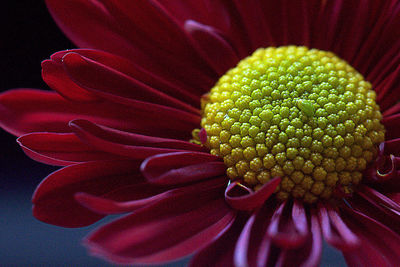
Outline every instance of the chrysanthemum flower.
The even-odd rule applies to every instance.
[[[96,230],[84,241],[91,252],[116,263],[161,263],[194,254],[191,266],[317,266],[320,260],[323,240],[343,253],[349,266],[397,266],[400,261],[400,182],[399,178],[400,120],[399,88],[400,56],[400,1],[337,0],[337,1],[312,0],[308,1],[245,1],[87,0],[56,1],[48,0],[47,5],[59,26],[81,49],[57,52],[42,63],[44,80],[55,92],[26,89],[9,91],[0,96],[0,121],[4,129],[18,136],[18,141],[27,155],[40,162],[65,167],[49,175],[38,187],[33,197],[34,216],[43,222],[66,227],[80,227],[89,225],[110,214],[128,214]]]

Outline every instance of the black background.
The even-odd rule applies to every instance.
[[[37,184],[48,174],[56,168],[37,163],[25,156],[15,141],[15,137],[5,132],[0,129],[0,142],[1,146],[0,161],[0,266],[112,266],[99,259],[88,256],[85,249],[81,246],[80,241],[90,230],[104,222],[100,222],[93,226],[79,229],[66,229],[45,224],[34,219],[31,213],[31,207],[30,198]],[[32,88],[49,89],[42,80],[40,62],[56,51],[68,49],[76,47],[62,34],[53,21],[48,12],[43,1],[15,0],[15,1],[3,1],[0,13],[1,22],[0,27],[0,91],[16,88]],[[323,266],[344,266],[343,261],[338,253],[330,249],[324,249]],[[182,266],[183,262],[174,266]]]

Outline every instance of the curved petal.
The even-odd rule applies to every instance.
[[[196,193],[179,197],[171,198],[156,203],[100,228],[88,237],[87,244],[92,253],[122,263],[159,263],[179,258],[188,255],[210,243],[216,236],[230,225],[234,218],[234,213],[225,203],[223,199],[211,199],[212,194],[202,192],[202,194]]]
[[[234,208],[240,210],[251,210],[255,208],[260,207],[271,195],[275,191],[276,187],[280,184],[281,178],[277,177],[262,186],[258,191],[254,192],[250,189],[244,186],[237,182],[232,182],[227,188],[225,192],[225,198],[227,202]]]
[[[369,217],[359,212],[347,207],[343,209],[344,220],[350,228],[358,237],[361,241],[361,246],[357,249],[344,254],[346,260],[349,266],[396,266],[400,260],[399,254],[397,253],[400,249],[400,236],[385,226]]]
[[[113,191],[102,196],[96,196],[91,194],[80,192],[75,194],[75,198],[80,204],[97,213],[104,214],[115,214],[129,212],[160,201],[164,201],[169,198],[175,198],[181,195],[190,195],[196,192],[213,190],[217,188],[223,188],[225,185],[225,180],[222,176],[221,178],[209,180],[192,185],[176,188],[161,186],[156,186],[152,184],[146,183],[129,186]],[[122,202],[121,198],[128,199]],[[113,200],[116,198],[121,200]]]
[[[153,156],[146,159],[141,166],[141,171],[148,181],[155,184],[179,184],[192,182],[210,178],[213,177],[224,175],[227,167],[221,162],[219,158],[210,154],[197,152],[176,152],[174,153],[162,154]]]
[[[303,267],[316,267],[320,265],[323,243],[320,226],[318,222],[318,218],[314,211],[312,212],[310,220],[310,233],[308,239],[305,243],[305,245],[297,249],[289,250],[284,250],[279,256],[277,262],[275,266],[280,267],[284,267],[296,266]]]
[[[324,237],[327,242],[334,247],[342,251],[349,251],[355,249],[361,245],[360,241],[357,236],[353,233],[343,221],[338,213],[329,206],[319,205],[318,210],[319,219]]]
[[[265,266],[270,259],[272,255],[270,255],[271,251],[270,249],[264,250],[266,243],[270,243],[270,238],[265,233],[269,224],[273,212],[277,206],[273,201],[267,201],[261,208],[254,213],[252,215],[247,221],[241,232],[235,247],[234,258],[235,266],[239,267],[252,266]]]
[[[202,24],[192,20],[187,20],[184,25],[185,29],[193,38],[196,42],[198,49],[202,55],[215,70],[219,75],[223,75],[226,71],[236,65],[239,60],[235,52],[231,46],[221,35],[215,28]]]
[[[66,134],[54,133],[46,133],[33,133],[24,135],[18,138],[17,141],[27,155],[35,160],[46,164],[64,166],[81,162],[101,160],[107,160],[119,158],[115,156],[95,149],[83,143],[73,134],[65,133]]]
[[[80,86],[95,94],[105,98],[115,100],[115,101],[125,103],[124,99],[144,101],[156,104],[168,106],[196,113],[198,113],[197,109],[177,99],[155,89],[134,78],[127,75],[109,66],[104,65],[76,53],[71,52],[64,55],[62,59],[63,66],[72,80]]]
[[[83,120],[73,120],[69,124],[75,134],[84,142],[94,147],[99,150],[104,151],[118,155],[125,156],[134,159],[144,159],[150,156],[184,150],[195,151],[200,151],[204,149],[201,146],[180,140],[152,137],[133,133],[126,132],[99,125]]]
[[[136,183],[143,180],[138,172],[139,162],[122,160],[116,161],[99,161],[83,163],[69,166],[52,173],[41,182],[35,191],[32,199],[33,205],[33,213],[36,218],[44,222],[65,227],[80,227],[92,224],[104,216],[93,212],[85,208],[75,201],[74,196],[76,192],[85,192],[97,195],[101,195],[123,186]]]
[[[233,258],[236,241],[239,236],[240,232],[243,227],[243,220],[241,217],[237,217],[233,223],[223,231],[221,231],[216,240],[208,246],[196,253],[192,259],[189,265],[191,267],[202,267],[206,266],[211,267],[230,266],[234,266]]]
[[[62,64],[58,62],[51,60],[45,60],[41,63],[42,71],[42,77],[48,86],[54,90],[67,99],[82,102],[86,102],[97,101],[98,97],[81,87],[74,83],[66,73]]]
[[[62,83],[74,84],[63,67],[62,60],[65,55],[69,53],[75,53],[80,55],[84,58],[90,59],[91,61],[108,67],[135,79],[153,88],[154,88],[190,104],[196,107],[199,106],[199,98],[202,94],[193,88],[193,87],[186,85],[180,81],[171,77],[160,76],[159,74],[150,72],[134,62],[122,57],[102,51],[93,49],[71,49],[57,52],[51,55],[51,60],[47,60],[44,62],[50,62],[54,65],[60,66],[51,78],[58,78],[63,76]],[[69,91],[71,88],[66,88],[61,85],[57,88],[60,93],[61,90],[63,95],[71,96]],[[43,75],[52,74],[51,69],[43,68]],[[86,94],[83,92],[79,92],[79,94],[73,95],[75,100],[80,100],[80,94]],[[82,88],[79,90],[85,90],[87,95],[87,91]]]
[[[69,121],[75,119],[84,119],[110,127],[122,130],[128,130],[155,136],[182,138],[186,139],[190,137],[191,131],[198,126],[200,117],[196,116],[180,111],[157,105],[143,103],[138,101],[133,107],[126,106],[103,101],[91,103],[83,102],[78,104],[67,100],[55,93],[42,90],[26,89],[17,89],[0,94],[0,126],[15,135],[20,135],[31,132],[54,132],[67,133],[71,131],[68,125]]]
[[[291,249],[296,248],[304,244],[309,234],[306,213],[304,206],[296,201],[293,204],[287,201],[282,203],[272,216],[267,232],[273,243],[282,248]]]

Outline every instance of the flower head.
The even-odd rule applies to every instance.
[[[66,227],[79,227],[89,225],[110,214],[128,214],[103,226],[87,237],[86,244],[91,252],[116,263],[161,263],[194,254],[190,266],[317,266],[320,260],[323,240],[343,253],[349,266],[395,266],[400,260],[400,182],[398,172],[400,133],[396,124],[399,120],[400,1],[349,1],[221,1],[90,1],[84,0],[62,1],[46,0],[48,8],[61,28],[81,48],[56,53],[42,63],[44,80],[55,92],[27,89],[13,90],[0,95],[0,126],[18,136],[19,143],[28,156],[47,164],[66,166],[45,178],[33,195],[34,216],[45,222]]]

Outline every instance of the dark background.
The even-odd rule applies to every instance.
[[[15,137],[5,132],[0,129],[0,143],[1,147],[0,160],[0,266],[113,266],[105,262],[87,255],[85,248],[81,246],[80,241],[88,232],[105,222],[100,222],[93,226],[77,229],[67,229],[45,224],[35,219],[31,214],[31,207],[30,198],[37,184],[48,174],[57,168],[37,163],[25,156],[15,141]],[[18,0],[14,1],[3,1],[0,13],[1,22],[0,27],[0,92],[13,88],[34,88],[49,89],[42,80],[40,62],[56,51],[68,49],[75,47],[61,32],[51,18],[45,6],[44,1]],[[331,249],[324,249],[323,266],[345,266],[340,254]],[[183,262],[172,266],[183,266]]]

